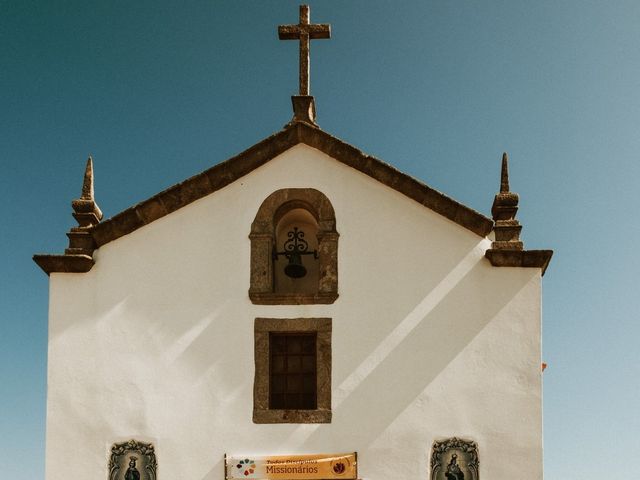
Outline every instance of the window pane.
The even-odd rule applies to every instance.
[[[316,353],[316,334],[270,333],[270,342],[269,369],[270,375],[269,390],[269,409],[315,409],[317,404],[316,370],[317,366]]]
[[[288,342],[287,349],[288,353],[293,354],[298,354],[302,352],[302,338],[299,336],[288,336],[287,339],[287,344]]]
[[[271,341],[270,349],[272,353],[286,353],[286,337],[278,335],[271,335],[270,339]]]
[[[271,396],[270,405],[270,409],[284,409],[285,407],[284,394],[272,394]]]
[[[302,357],[302,371],[305,372],[315,372],[316,370],[316,361],[315,356],[306,356]]]
[[[315,375],[311,376],[312,375],[305,375],[303,378],[303,392],[308,393],[315,393],[316,385],[316,380]]]
[[[289,375],[287,378],[287,392],[293,392],[291,393],[300,392],[302,389],[302,380],[301,376],[297,375]]]
[[[288,393],[285,397],[285,408],[290,409],[299,409],[300,407],[300,395],[296,393],[294,394]]]
[[[298,356],[289,356],[287,360],[287,372],[290,373],[298,373],[302,371],[302,359]]]
[[[271,382],[271,388],[274,394],[275,393],[283,393],[285,390],[286,381],[286,377],[283,375],[276,375],[278,376],[273,376]]]
[[[278,355],[272,357],[271,370],[272,373],[276,374],[285,372],[285,357],[283,356]]]
[[[302,349],[303,353],[308,354],[314,354],[315,356],[315,336],[306,336],[303,340],[302,345]]]
[[[305,394],[303,395],[302,404],[300,408],[303,409],[315,409],[317,408],[316,399],[315,393],[313,394]]]

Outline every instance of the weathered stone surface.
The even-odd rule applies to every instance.
[[[94,198],[93,162],[91,156],[87,160],[83,182],[81,197],[72,201],[72,207],[74,211],[74,216],[81,227],[87,227],[96,224],[101,220],[103,215]]]
[[[280,25],[278,28],[279,40],[299,40],[299,96],[310,96],[310,40],[315,39],[330,39],[331,31],[329,24],[310,24],[310,9],[308,5],[300,5],[299,16],[299,23],[290,25]]]
[[[91,230],[91,234],[99,248],[105,244],[118,238],[121,236],[122,229],[117,226],[121,224],[119,217],[117,221],[109,221],[115,219],[116,217],[115,217],[99,224]]]
[[[48,275],[53,272],[60,272],[83,273],[89,271],[94,264],[92,257],[93,251],[98,247],[90,232],[91,228],[100,222],[103,215],[94,198],[93,165],[91,156],[89,157],[86,164],[81,197],[72,201],[73,215],[79,225],[71,228],[67,235],[69,239],[69,245],[64,255],[54,255],[40,254],[34,255],[33,259]]]
[[[315,121],[316,117],[316,111],[314,97],[310,96],[291,96],[294,113],[292,123],[299,122],[307,123],[313,126],[317,126]]]
[[[267,297],[273,293],[273,263],[272,259],[273,241],[273,236],[268,234],[250,234],[251,246],[250,288],[249,293],[251,299],[254,300],[254,296],[265,296]],[[253,303],[263,303],[257,301]]]
[[[49,274],[54,272],[75,273],[86,273],[94,266],[94,260],[90,255],[78,254],[52,255],[38,254],[33,256],[33,259],[38,266],[49,275]]]
[[[78,211],[79,210],[75,210],[72,214],[73,216],[81,227],[86,228],[96,225],[100,221],[102,213],[98,216],[96,212],[83,213]]]
[[[121,217],[120,222],[114,225],[115,234],[119,237],[136,230],[141,227],[145,224],[143,219],[139,217],[135,208],[131,208],[124,211]]]
[[[515,217],[518,209],[519,196],[509,190],[508,157],[504,152],[502,160],[500,192],[495,196],[491,211],[495,222],[494,229],[495,240],[485,254],[493,266],[506,267],[530,267],[541,268],[543,276],[553,254],[552,250],[537,250],[525,251],[523,242],[519,238],[522,228],[519,222]]]
[[[488,258],[492,265],[498,267],[518,267],[541,268],[543,276],[553,255],[553,250],[511,250],[489,249],[485,253],[486,258]]]
[[[300,293],[280,293],[266,292],[268,293],[249,291],[249,297],[252,303],[262,305],[297,305],[320,304],[333,304],[340,295],[336,292],[332,292],[326,293],[320,292],[316,294]]]
[[[256,318],[254,325],[254,352],[255,366],[254,389],[254,404],[253,419],[254,423],[330,423],[332,418],[331,403],[331,342],[332,322],[331,318],[291,318],[287,319],[265,318]],[[269,410],[269,336],[269,332],[316,332],[317,386],[317,410]]]
[[[500,241],[496,241],[492,242],[492,249],[501,250],[499,249],[508,250],[524,250],[524,245],[522,241],[515,241],[511,239],[510,240]],[[497,231],[496,234],[497,237]]]
[[[67,233],[69,240],[69,247],[65,250],[65,254],[91,254],[95,248],[95,243],[93,238],[89,232],[84,229],[75,227],[71,229],[71,231]]]
[[[253,422],[263,424],[290,423],[302,424],[309,423],[331,423],[332,417],[332,411],[323,409],[318,409],[314,410],[254,410],[253,417]]]
[[[553,250],[529,250],[525,251],[522,259],[522,267],[536,267],[542,269],[543,276],[549,264],[553,254]]]
[[[318,236],[319,244],[318,249],[319,253],[320,271],[318,293],[315,303],[325,303],[319,300],[327,300],[327,303],[332,303],[337,299],[338,271],[337,258],[339,233],[335,232],[319,232]]]
[[[161,199],[157,198],[153,198],[146,202],[142,203],[137,206],[137,211],[138,215],[145,224],[150,223],[157,219],[162,217],[168,213],[166,208],[164,204]]]

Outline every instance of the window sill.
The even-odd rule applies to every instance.
[[[253,304],[262,305],[293,305],[316,304],[333,304],[339,296],[337,292],[325,293],[289,293],[253,292],[249,291],[249,297]]]
[[[303,424],[324,423],[331,423],[332,418],[332,414],[331,410],[322,409],[314,410],[260,410],[256,409],[253,413],[253,422],[257,424],[266,424],[289,423]]]

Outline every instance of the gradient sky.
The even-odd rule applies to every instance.
[[[316,98],[319,124],[324,130],[385,161],[487,215],[498,187],[501,152],[510,152],[511,188],[521,195],[519,217],[526,248],[550,248],[556,251],[544,280],[543,357],[549,366],[544,375],[544,439],[546,480],[634,478],[640,442],[640,338],[638,272],[640,145],[640,1],[532,0],[326,1],[311,1],[311,21],[332,24],[332,39],[312,43],[312,93]],[[291,117],[290,96],[297,90],[297,43],[277,40],[276,25],[297,22],[299,1],[114,1],[81,0],[58,1],[0,0],[0,214],[4,226],[0,231],[0,476],[14,480],[44,478],[48,280],[31,259],[33,253],[61,253],[67,244],[65,233],[73,224],[70,201],[79,196],[85,160],[93,154],[97,201],[107,217],[243,150],[281,128]]]

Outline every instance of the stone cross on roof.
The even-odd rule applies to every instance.
[[[280,25],[278,28],[279,40],[299,40],[300,49],[299,53],[300,57],[299,62],[299,95],[304,96],[310,95],[309,64],[310,39],[325,39],[330,38],[331,32],[329,24],[310,24],[310,10],[308,5],[300,5],[300,11],[299,24],[289,25]]]

